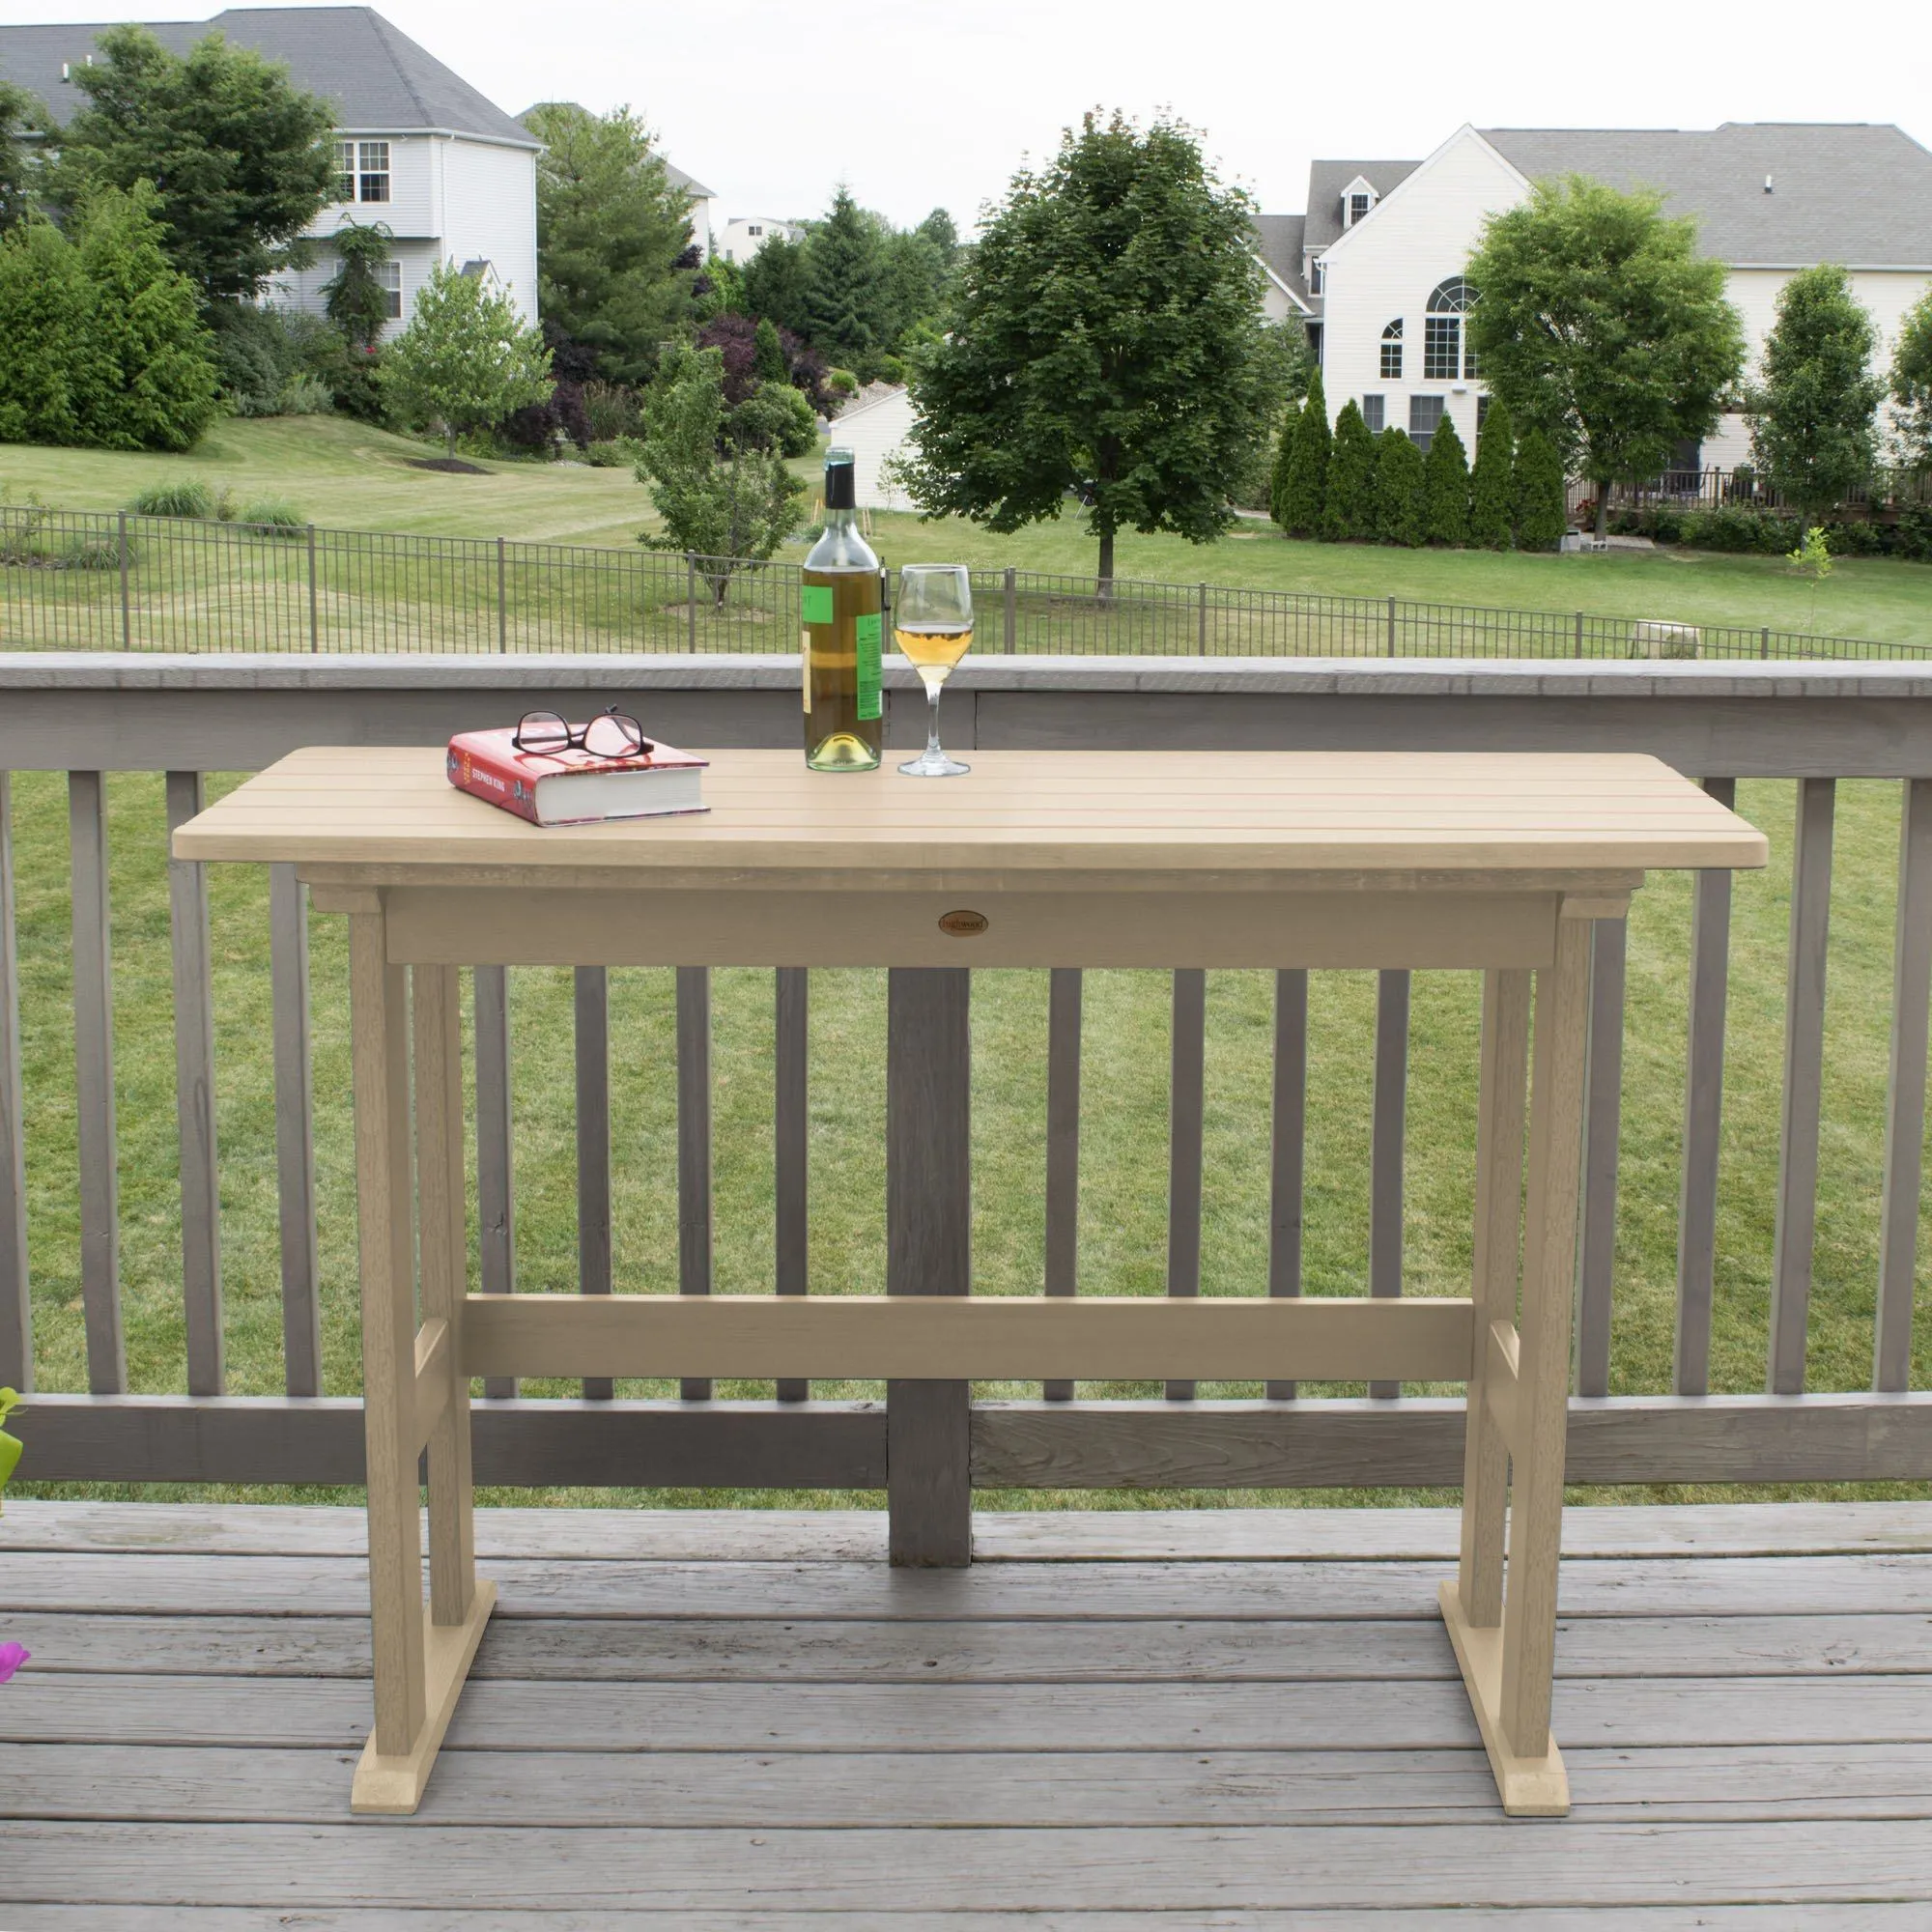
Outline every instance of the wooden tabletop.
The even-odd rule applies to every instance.
[[[873,774],[814,775],[797,751],[729,750],[706,753],[705,814],[542,829],[454,789],[446,781],[442,748],[305,748],[258,775],[175,832],[179,859],[423,869],[498,867],[680,872],[975,869],[1049,874],[1072,871],[1477,871],[1757,867],[1768,858],[1765,837],[1660,760],[1641,754],[973,751],[971,776],[942,781],[902,778],[889,764]]]

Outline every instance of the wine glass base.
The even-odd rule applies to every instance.
[[[942,752],[928,751],[918,757],[899,765],[897,769],[901,775],[942,778],[968,774],[972,767],[953,759]]]

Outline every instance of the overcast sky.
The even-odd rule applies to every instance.
[[[792,0],[380,0],[378,11],[512,113],[541,99],[573,99],[598,111],[628,101],[660,133],[668,157],[718,192],[723,215],[808,215],[822,210],[837,181],[902,225],[942,205],[966,228],[1025,156],[1051,153],[1061,128],[1094,103],[1145,115],[1165,107],[1204,131],[1208,153],[1270,213],[1301,212],[1311,156],[1422,156],[1466,120],[1478,126],[1712,127],[1724,120],[1891,121],[1932,145],[1932,9],[1922,0],[1865,0],[1835,12],[1791,1],[1577,0],[1374,0],[1321,7],[1268,0],[879,0],[822,7]],[[95,20],[114,15],[97,0],[0,0],[0,20]],[[192,18],[221,11],[204,0],[158,4],[145,17]]]

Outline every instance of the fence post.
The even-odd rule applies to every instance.
[[[1770,655],[1770,629],[1767,625],[1761,631],[1761,645],[1760,654],[1762,659],[1768,660]]]
[[[1208,585],[1205,581],[1198,584],[1198,653],[1205,657],[1208,653]]]
[[[507,654],[506,565],[505,560],[505,540],[500,534],[496,540],[497,561],[497,592],[498,646],[499,654]]]
[[[687,553],[687,610],[688,652],[696,655],[696,579],[695,554]]]
[[[1386,633],[1386,655],[1393,659],[1397,654],[1397,598],[1391,594],[1387,599]]]
[[[319,653],[319,621],[316,527],[311,521],[306,527],[306,553],[309,626],[311,654]]]
[[[1007,655],[1014,654],[1016,639],[1016,568],[1009,564],[1005,571],[1004,583],[1004,650]]]
[[[1575,639],[1574,654],[1578,661],[1584,656],[1584,638],[1585,620],[1584,613],[1579,611],[1575,613]]]
[[[122,632],[122,649],[131,650],[128,539],[128,516],[125,510],[118,513],[118,553],[120,583]]]

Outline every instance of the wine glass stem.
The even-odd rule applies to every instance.
[[[928,687],[928,740],[925,756],[936,760],[943,755],[938,729],[939,703],[944,685],[936,683]]]

